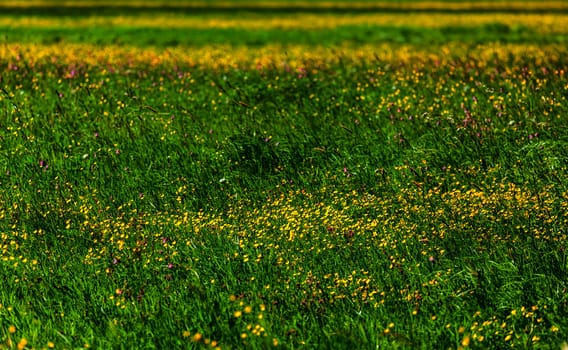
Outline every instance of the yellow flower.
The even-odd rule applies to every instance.
[[[241,317],[242,315],[242,311],[238,310],[234,312],[234,317],[237,318]]]
[[[17,347],[18,350],[23,350],[26,346],[28,343],[28,341],[24,338],[23,338],[18,342]]]
[[[468,347],[470,343],[470,336],[468,335],[464,337],[461,343],[462,346],[464,347]]]

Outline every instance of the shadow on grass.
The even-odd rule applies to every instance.
[[[104,15],[136,15],[152,13],[205,14],[230,14],[247,13],[270,14],[276,15],[281,14],[306,13],[334,13],[339,14],[379,12],[384,13],[453,13],[457,14],[490,13],[535,13],[539,14],[550,13],[568,13],[568,7],[550,8],[544,5],[541,7],[525,8],[517,6],[507,7],[476,6],[451,8],[453,7],[425,6],[415,7],[393,6],[388,4],[372,3],[367,5],[344,3],[322,6],[316,3],[312,6],[304,6],[292,3],[276,3],[269,6],[262,6],[262,4],[252,4],[241,3],[217,5],[207,5],[187,3],[169,4],[158,6],[136,3],[129,4],[123,3],[110,6],[92,3],[94,4],[71,5],[60,5],[52,4],[33,6],[13,6],[0,4],[0,12],[4,15],[49,16],[81,16]]]

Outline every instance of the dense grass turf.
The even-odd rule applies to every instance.
[[[72,28],[40,28],[36,29],[22,28],[3,28],[4,42],[38,42],[46,43],[73,42],[87,42],[103,45],[108,42],[118,45],[155,46],[192,46],[217,45],[229,43],[233,45],[260,46],[278,43],[284,45],[296,44],[333,46],[345,43],[409,43],[421,45],[435,45],[453,41],[466,39],[470,43],[482,43],[490,40],[513,43],[567,43],[567,33],[560,33],[544,37],[530,28],[512,27],[491,23],[474,28],[450,26],[440,28],[394,27],[369,25],[357,26],[344,26],[333,29],[318,30],[292,29],[284,31],[277,29],[259,31],[236,28],[218,29],[187,29],[131,28],[127,27],[117,28],[99,28],[85,32]]]
[[[231,22],[222,30],[211,29],[210,18],[231,21],[227,16],[211,13],[177,29],[116,26],[104,28],[72,19],[67,30],[57,17],[27,28],[10,24],[0,50],[0,243],[0,339],[2,348],[299,348],[559,348],[568,338],[567,250],[568,204],[567,53],[564,32],[511,23],[506,16],[471,33],[466,25],[452,28],[417,22],[410,26],[322,26],[303,33],[301,20],[284,28],[251,29],[258,17],[243,17],[250,27],[244,30]],[[26,12],[14,17],[21,24]]]

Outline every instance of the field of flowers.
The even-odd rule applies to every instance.
[[[0,349],[135,348],[413,348],[426,349],[501,348],[562,348],[568,341],[568,8],[563,1],[469,1],[359,2],[331,1],[172,1],[161,7],[150,1],[81,2],[45,1],[3,1],[0,15]]]

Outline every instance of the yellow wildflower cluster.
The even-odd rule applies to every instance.
[[[4,348],[21,350],[28,349],[29,341],[24,337],[13,337],[17,335],[18,331],[17,327],[13,325],[9,325],[7,329],[0,328],[0,335],[2,342],[0,342],[0,348],[4,349]],[[47,344],[42,348],[54,349],[55,345],[52,341],[48,341]],[[0,311],[3,307],[0,303]],[[11,311],[11,307],[9,307],[9,311]]]
[[[245,297],[244,294],[238,296],[232,295],[228,298],[232,305],[236,308],[232,315],[236,320],[234,321],[239,328],[241,342],[246,345],[249,337],[267,337],[268,335],[267,330],[268,324],[265,318],[265,313],[267,309],[264,303],[254,307],[245,302]],[[277,341],[275,338],[272,342]]]
[[[468,44],[453,42],[441,46],[435,51],[410,45],[394,45],[386,43],[356,46],[346,44],[341,46],[330,48],[318,46],[270,44],[259,48],[243,47],[234,47],[229,45],[209,46],[201,48],[186,48],[178,47],[165,49],[128,47],[113,45],[100,46],[89,44],[62,43],[58,44],[9,44],[0,46],[0,57],[9,64],[7,68],[18,69],[19,65],[24,63],[28,67],[68,66],[95,67],[105,72],[120,71],[135,67],[177,66],[216,69],[260,69],[295,70],[307,67],[311,70],[325,69],[341,62],[350,62],[355,65],[377,61],[391,64],[404,65],[411,63],[445,65],[457,57],[475,57],[477,69],[483,69],[485,64],[495,59],[505,62],[512,59],[511,66],[521,63],[523,58],[527,56],[534,57],[535,65],[540,66],[557,61],[566,54],[566,47],[561,45],[505,44],[494,43],[482,44],[473,47]]]
[[[173,14],[153,14],[155,15],[96,17],[79,18],[69,17],[0,17],[0,26],[6,26],[14,28],[77,28],[120,27],[167,28],[186,28],[203,29],[238,28],[254,30],[263,29],[330,29],[344,26],[363,25],[425,27],[423,28],[458,27],[474,28],[478,26],[500,24],[512,27],[522,27],[531,29],[540,34],[563,33],[568,32],[568,15],[561,13],[534,14],[528,13],[473,13],[466,16],[458,16],[448,13],[411,13],[403,15],[390,13],[351,14],[347,15],[335,14],[319,14],[301,13],[292,15],[280,15],[276,17],[246,16],[237,18],[231,17],[208,16],[196,17],[181,16]]]
[[[318,295],[323,293],[321,287],[333,289],[333,298],[352,297],[361,301],[372,300],[381,291],[365,269],[343,273],[333,271],[317,276],[303,264],[303,255],[336,252],[351,246],[363,252],[372,249],[384,250],[391,269],[415,263],[419,257],[390,256],[399,246],[412,242],[422,242],[422,255],[439,257],[445,253],[435,242],[442,240],[451,232],[461,232],[481,241],[486,240],[497,242],[511,239],[510,235],[478,223],[494,222],[517,231],[521,231],[537,240],[552,241],[567,240],[566,234],[553,228],[568,225],[567,217],[552,213],[566,212],[567,193],[562,194],[562,202],[554,194],[553,188],[545,188],[538,193],[517,184],[497,181],[487,184],[485,188],[472,188],[455,181],[450,189],[434,186],[426,191],[420,186],[403,187],[396,198],[356,192],[343,193],[323,186],[317,193],[296,190],[269,196],[259,207],[245,202],[237,202],[223,214],[180,211],[157,213],[138,212],[134,202],[119,207],[112,217],[101,217],[96,191],[75,200],[73,206],[52,206],[47,216],[83,217],[82,221],[68,220],[66,229],[80,230],[93,244],[84,258],[84,263],[100,265],[96,261],[105,261],[112,252],[112,258],[118,261],[128,258],[141,261],[146,266],[166,266],[177,259],[179,246],[193,246],[200,235],[217,232],[236,242],[235,257],[246,263],[259,263],[270,254],[275,263],[285,269],[294,269],[301,272],[301,279],[307,293]],[[21,264],[35,270],[37,262],[20,254],[20,245],[29,239],[31,233],[20,227],[15,227],[12,231],[3,233],[1,259],[17,268]],[[30,209],[15,203],[9,207],[3,206],[0,211],[1,216],[9,217]],[[122,306],[124,301],[119,298],[121,293],[117,291],[114,302]],[[331,197],[325,203],[320,201],[321,196]],[[35,230],[33,236],[43,235],[41,230]],[[327,287],[317,284],[325,280]],[[105,271],[112,274],[112,266]],[[193,235],[181,235],[192,231]],[[402,166],[401,172],[408,171]]]
[[[220,350],[224,347],[221,347],[218,341],[214,340],[204,337],[203,333],[197,332],[192,334],[190,331],[186,330],[182,332],[183,339],[184,338],[191,340],[190,341],[194,343],[201,344],[202,348],[212,349],[216,350]]]

